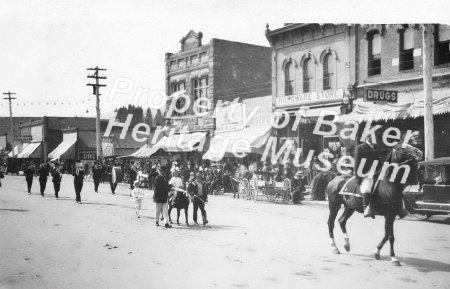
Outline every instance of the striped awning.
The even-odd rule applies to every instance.
[[[227,156],[233,153],[233,147],[236,142],[240,140],[247,140],[251,147],[247,149],[242,147],[242,143],[234,148],[236,153],[250,153],[263,154],[266,145],[272,133],[272,127],[269,123],[265,125],[260,125],[248,127],[238,131],[226,132],[216,134],[211,141],[208,151],[203,155],[203,159],[208,159],[212,161],[219,161],[225,156]],[[227,148],[224,148],[225,144]]]
[[[34,143],[30,143],[24,144],[23,150],[18,155],[17,153],[17,158],[40,158],[41,156],[41,152],[38,148],[41,146],[41,142],[36,142]]]
[[[147,144],[146,144],[133,154],[127,156],[127,157],[140,158],[146,158],[150,157],[160,150],[161,150],[161,148],[155,146],[151,147]]]
[[[177,134],[167,137],[165,136],[155,144],[152,148],[160,148],[167,152],[190,152],[198,150],[199,147],[204,147],[200,143],[204,144],[206,140],[206,136],[207,132],[193,132],[195,133]]]
[[[75,148],[76,140],[71,140],[69,141],[64,141],[60,144],[50,153],[49,152],[48,158],[51,160],[56,160],[61,158],[70,159],[75,159]]]

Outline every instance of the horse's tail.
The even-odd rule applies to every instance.
[[[313,178],[311,185],[311,192],[312,200],[325,200],[325,196],[327,187],[328,185],[336,176],[337,175],[332,172],[321,172]]]

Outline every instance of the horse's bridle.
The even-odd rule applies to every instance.
[[[421,157],[417,154],[415,154],[413,153],[408,151],[404,152],[405,151],[400,151],[399,148],[401,148],[401,144],[397,145],[393,148],[393,153],[395,154],[399,153],[397,154],[407,155],[408,157],[408,159],[400,164],[400,165],[404,164],[408,164],[407,163],[418,159]]]

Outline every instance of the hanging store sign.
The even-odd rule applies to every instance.
[[[276,98],[276,107],[285,107],[307,105],[320,104],[340,102],[343,102],[344,96],[344,91],[343,87],[338,89],[335,89],[320,91],[298,94],[284,96],[280,96]]]
[[[97,158],[96,148],[79,148],[78,151],[78,159],[83,160],[96,160]]]
[[[364,97],[364,101],[367,102],[373,102],[377,103],[378,102],[382,102],[397,103],[398,101],[398,92],[396,91],[379,90],[373,89],[365,89]]]
[[[19,136],[14,136],[15,141],[20,141],[26,143],[28,143],[32,141],[33,139],[31,135],[21,135]]]

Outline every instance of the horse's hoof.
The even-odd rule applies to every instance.
[[[180,223],[178,221],[177,225],[180,226]]]
[[[185,226],[190,227],[190,224],[188,223],[185,224],[187,225]]]
[[[374,259],[376,260],[380,260],[380,254],[376,252],[373,254]]]
[[[173,223],[170,219],[169,223],[170,221],[170,224],[174,224]]]
[[[340,253],[339,249],[335,247],[335,248],[332,249],[332,252],[335,254],[340,254]]]
[[[350,245],[351,244],[347,243],[344,245],[344,249],[348,252],[350,251]]]
[[[392,265],[397,266],[401,266],[401,263],[400,262],[397,258],[393,257],[395,258],[391,258],[391,261]]]

